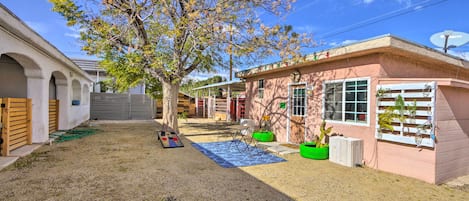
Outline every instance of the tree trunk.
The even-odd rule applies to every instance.
[[[177,110],[178,98],[180,83],[172,83],[162,82],[163,90],[163,130],[172,131],[179,133],[178,125]]]

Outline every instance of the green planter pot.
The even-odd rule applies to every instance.
[[[325,147],[317,148],[316,147],[314,142],[307,142],[305,143],[300,144],[300,155],[305,158],[308,158],[318,160],[323,160],[328,159],[329,155],[329,148],[327,144]]]
[[[274,140],[274,136],[273,132],[269,131],[255,131],[254,133],[253,131],[252,137],[258,141],[263,142],[272,142]]]

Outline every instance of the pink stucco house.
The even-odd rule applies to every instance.
[[[323,117],[328,122],[328,126],[333,126],[333,132],[350,137],[362,139],[364,143],[363,164],[376,169],[416,178],[431,183],[439,184],[455,177],[469,174],[469,118],[469,110],[466,105],[469,98],[469,62],[393,36],[386,35],[307,56],[303,62],[295,63],[274,63],[238,72],[236,76],[246,81],[246,117],[259,121],[264,115],[270,115],[272,127],[278,141],[297,144],[310,139],[313,134],[317,134]],[[394,120],[392,124],[394,130],[381,130],[378,124],[378,114],[384,112],[385,107],[394,105],[398,96],[402,96],[408,108],[414,107],[413,112],[406,108],[405,121]]]

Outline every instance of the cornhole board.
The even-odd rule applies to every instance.
[[[157,138],[160,142],[163,148],[171,148],[184,147],[180,137],[174,132],[162,131],[156,131],[157,133]]]

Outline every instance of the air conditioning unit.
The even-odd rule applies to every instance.
[[[339,136],[334,136],[329,139],[329,161],[346,166],[351,167],[361,166],[363,157],[363,140],[359,139]]]

